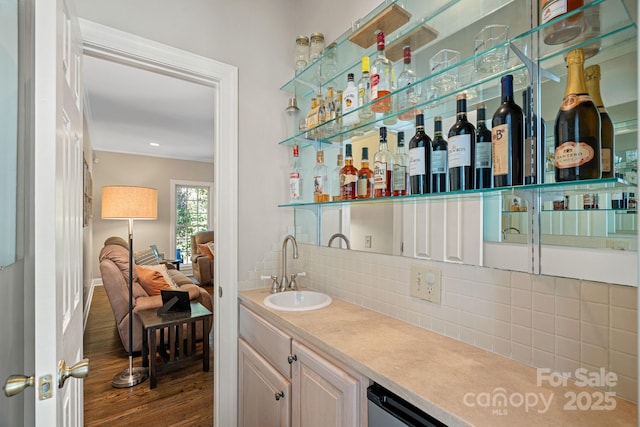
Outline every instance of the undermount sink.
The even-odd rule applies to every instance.
[[[311,291],[286,291],[267,296],[264,300],[264,304],[270,308],[281,311],[307,311],[316,310],[327,306],[332,303],[332,298],[328,295],[319,292]]]

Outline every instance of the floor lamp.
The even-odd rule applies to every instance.
[[[129,368],[113,376],[112,386],[116,388],[123,388],[132,387],[144,381],[148,376],[148,369],[143,367],[133,368],[133,245],[133,221],[157,219],[157,190],[152,188],[129,186],[104,186],[102,190],[102,204],[101,215],[102,219],[128,220],[129,242],[129,359]]]

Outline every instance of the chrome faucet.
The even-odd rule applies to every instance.
[[[328,242],[328,247],[331,247],[332,242],[337,238],[341,238],[346,243],[347,249],[351,250],[350,246],[350,242],[349,240],[344,234],[340,233],[334,233],[330,238]]]
[[[282,248],[282,263],[280,287],[280,292],[286,291],[288,286],[287,263],[287,242],[291,241],[293,248],[293,259],[298,259],[298,249],[297,242],[294,236],[290,235],[286,235],[283,241]]]
[[[506,240],[506,235],[508,231],[514,231],[518,234],[520,234],[521,233],[519,229],[515,227],[508,227],[504,229],[503,229],[502,233],[503,237],[503,240]],[[509,234],[511,234],[510,232]]]

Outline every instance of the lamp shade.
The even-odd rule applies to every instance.
[[[133,186],[104,186],[102,189],[102,202],[101,217],[104,219],[134,219],[138,220],[145,219],[157,219],[157,189]]]

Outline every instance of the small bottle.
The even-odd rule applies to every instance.
[[[407,195],[408,173],[408,158],[404,147],[405,141],[404,132],[400,131],[397,135],[397,139],[396,150],[393,156],[392,188],[392,196],[403,196]]]
[[[409,171],[411,187],[410,194],[427,194],[431,192],[429,172],[431,169],[431,149],[432,141],[425,132],[424,127],[424,115],[420,113],[416,115],[416,132],[410,141],[409,146]]]
[[[297,145],[293,145],[293,160],[291,169],[289,175],[289,197],[291,202],[294,203],[300,202],[302,199],[302,170],[300,166],[299,159],[299,150]]]
[[[544,119],[540,120],[540,128],[541,136],[538,138],[538,117],[534,111],[532,102],[533,94],[533,88],[529,86],[522,92],[523,102],[523,109],[525,120],[524,124],[525,132],[524,159],[524,184],[528,185],[544,182],[544,175],[545,169],[544,165],[545,157],[545,147],[546,127]],[[540,174],[537,173],[540,166]]]
[[[387,141],[387,127],[381,127],[379,133],[379,147],[374,156],[374,170],[373,174],[374,180],[374,197],[387,197],[391,196],[392,171],[393,167],[392,155],[388,148]]]
[[[583,11],[560,20],[551,25],[544,28],[543,30],[544,44],[553,45],[565,43],[577,37],[584,30],[584,22]],[[571,12],[583,6],[585,0],[541,0],[541,23],[544,24],[556,18]]]
[[[506,75],[501,78],[501,104],[493,115],[492,124],[493,173],[494,187],[523,185],[524,179],[524,115],[521,108],[515,103],[513,93],[513,75]]]
[[[567,79],[567,85],[562,103],[556,118],[554,127],[555,163],[555,181],[559,182],[592,179],[599,179],[602,173],[601,150],[600,114],[588,92],[584,79],[584,72],[583,68],[584,60],[582,49],[576,49],[569,52],[567,59],[568,74]]]
[[[316,203],[329,201],[329,196],[328,169],[324,162],[324,151],[318,150],[316,156],[316,165],[313,171],[314,199]]]
[[[317,97],[311,97],[311,105],[309,110],[307,113],[305,121],[306,134],[306,138],[310,139],[314,139],[318,137],[318,129],[316,128],[320,123],[320,115],[318,99]]]
[[[336,168],[333,171],[331,175],[331,193],[333,201],[337,201],[341,200],[340,172],[343,167],[343,156],[340,152],[337,156]]]
[[[343,92],[342,103],[342,123],[344,128],[349,128],[356,125],[360,122],[360,118],[357,112],[350,114],[351,112],[356,110],[359,106],[358,88],[355,86],[353,73],[349,73],[347,77],[347,85]]]
[[[373,172],[369,169],[368,148],[363,146],[362,151],[361,167],[358,171],[357,184],[357,199],[371,198],[373,195]]]
[[[357,195],[357,169],[353,166],[352,145],[348,143],[345,146],[345,164],[340,171],[341,200],[349,200],[356,199]]]
[[[371,106],[369,104],[371,100],[371,87],[369,57],[367,56],[363,56],[361,62],[361,67],[362,75],[357,85],[358,91],[358,106],[361,107],[358,112],[360,119],[365,121],[371,118],[372,116]]]
[[[391,75],[392,65],[385,55],[385,34],[381,31],[377,33],[377,54],[371,66],[371,72],[370,76],[371,86],[371,101],[374,102],[371,107],[372,112],[383,113],[390,111],[391,107],[391,100],[389,96],[391,89]],[[376,99],[386,97],[377,102]]]
[[[311,63],[316,60],[322,56],[325,47],[324,36],[322,33],[313,33],[310,37],[310,48],[309,59]]]
[[[397,82],[397,87],[400,91],[397,96],[398,100],[398,110],[401,111],[406,110],[398,115],[399,120],[413,121],[418,111],[411,108],[419,103],[421,96],[420,89],[420,85],[415,85],[417,78],[416,74],[411,65],[411,48],[407,45],[404,50],[403,70],[399,76]]]
[[[327,94],[325,98],[325,134],[329,135],[335,133],[336,129],[336,124],[337,112],[335,100],[334,95],[334,90],[333,86],[328,86],[327,90]]]
[[[397,110],[397,98],[398,97],[394,96],[390,98],[391,107],[388,111],[384,113],[383,118],[383,126],[391,126],[395,125],[398,121],[398,117],[395,113]],[[396,90],[395,81],[395,72],[392,67],[391,74],[391,92],[394,92]]]
[[[600,87],[601,71],[599,65],[593,65],[585,68],[585,81],[588,92],[597,108],[599,112],[601,121],[601,150],[602,178],[610,178],[614,177],[615,138],[613,123],[609,115],[604,106],[601,94]]]
[[[467,119],[467,96],[464,92],[456,96],[456,114],[457,120],[448,132],[448,153],[449,185],[450,191],[458,191],[474,189],[475,171],[474,172],[475,164],[473,160],[475,158],[475,128]]]
[[[444,139],[442,129],[442,116],[434,116],[434,136],[432,144],[431,163],[431,193],[442,193],[448,191],[447,185],[448,169],[448,145],[446,140]]]
[[[486,105],[480,102],[477,106],[477,122],[476,135],[475,158],[475,166],[476,170],[475,179],[475,189],[491,188],[493,179],[492,174],[492,139],[491,132],[486,126]]]

